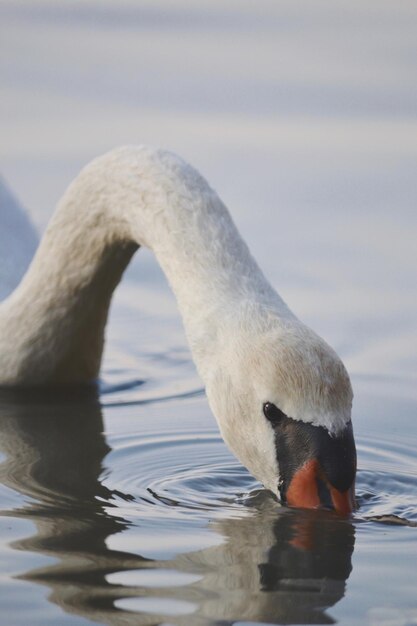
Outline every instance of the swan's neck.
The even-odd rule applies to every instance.
[[[0,385],[17,385],[83,383],[92,381],[97,377],[103,350],[105,327],[112,294],[137,246],[131,241],[115,241],[105,236],[103,220],[86,205],[79,207],[79,211],[64,198],[46,231],[27,273],[18,287],[5,302],[0,305]]]
[[[17,289],[0,307],[0,384],[32,384],[48,382],[86,382],[97,377],[102,353],[104,332],[111,296],[134,251],[141,245],[151,247],[164,271],[176,296],[196,363],[202,374],[220,339],[219,332],[236,313],[236,307],[256,301],[275,308],[284,316],[290,315],[287,308],[266,281],[238,233],[224,205],[197,172],[171,153],[135,148],[124,148],[112,152],[94,161],[82,171],[66,192],[47,230],[28,272]]]

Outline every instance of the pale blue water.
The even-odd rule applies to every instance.
[[[1,130],[0,170],[41,229],[68,182],[90,158],[117,144],[144,142],[172,148],[198,167],[226,201],[239,227],[267,275],[298,315],[335,346],[350,371],[355,392],[354,421],[359,457],[357,489],[360,508],[350,522],[325,513],[289,510],[279,506],[230,454],[221,439],[190,357],[174,300],[150,252],[140,251],[117,293],[110,323],[100,391],[98,396],[0,395],[0,623],[5,625],[164,624],[193,625],[338,623],[401,626],[417,624],[417,411],[416,182],[417,134],[415,77],[417,73],[417,8],[414,2],[258,2],[162,2],[63,2],[3,0],[0,4]]]

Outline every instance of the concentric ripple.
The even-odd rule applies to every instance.
[[[215,425],[206,428],[210,415],[204,411],[203,428],[197,417],[194,421],[189,420],[178,430],[172,428],[172,423],[168,423],[163,411],[159,427],[117,435],[111,438],[112,451],[107,458],[106,484],[112,492],[117,506],[128,507],[127,515],[140,516],[146,512],[156,517],[163,515],[167,507],[175,509],[175,516],[189,516],[191,512],[202,520],[218,515],[222,516],[242,509],[261,499],[271,497],[230,453],[226,447]],[[371,441],[365,437],[358,437],[359,466],[356,487],[358,510],[354,517],[358,522],[373,521],[411,525],[417,524],[417,469],[412,442],[379,438]],[[195,397],[193,403],[199,413],[204,405],[204,399]]]
[[[239,495],[245,494],[256,488],[257,483],[241,465],[230,455],[218,433],[213,430],[202,432],[183,431],[173,434],[164,434],[156,432],[131,438],[123,438],[113,443],[114,447],[109,459],[112,466],[111,482],[117,482],[117,491],[128,494],[131,506],[139,508],[141,512],[150,507],[155,515],[155,507],[175,507],[178,515],[191,511],[201,512],[203,517],[218,510],[224,513],[242,506]]]
[[[190,378],[184,374],[175,388],[169,390],[171,382],[154,389],[151,381],[127,381],[125,372],[124,380],[113,373],[102,387],[106,406],[112,410],[130,406],[134,413],[131,424],[135,426],[134,430],[120,431],[119,424],[114,429],[115,433],[110,442],[112,451],[106,459],[108,486],[121,506],[130,508],[128,514],[136,516],[147,511],[156,517],[168,507],[175,508],[176,516],[189,515],[191,511],[203,519],[207,512],[218,515],[246,507],[259,492],[259,485],[230,453],[223,442],[206,405],[202,390],[197,387],[190,389]],[[359,522],[372,521],[414,525],[417,521],[417,468],[415,460],[415,445],[410,439],[375,437],[373,432],[371,436],[357,437],[359,467],[356,486],[359,509],[355,516]]]

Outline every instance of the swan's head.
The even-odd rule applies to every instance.
[[[356,469],[356,453],[351,422],[352,391],[348,375],[338,356],[323,340],[297,320],[270,319],[261,329],[244,323],[238,333],[231,333],[217,356],[218,367],[207,387],[208,398],[225,440],[230,448],[255,477],[279,497],[281,501],[292,506],[314,508],[322,506],[333,509],[347,515],[354,509],[354,484]]]

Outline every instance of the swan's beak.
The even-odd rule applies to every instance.
[[[288,505],[297,507],[308,508],[322,508],[331,509],[344,516],[348,516],[355,510],[355,504],[354,483],[347,489],[343,491],[333,487],[326,477],[317,460],[315,459],[306,462],[300,469],[298,469],[295,473],[286,491],[286,501]]]
[[[282,501],[291,506],[306,508],[324,508],[331,509],[344,516],[350,515],[355,510],[355,499],[354,488],[356,469],[356,451],[351,423],[346,427],[343,433],[337,436],[331,436],[326,429],[301,422],[297,422],[291,437],[293,444],[297,441],[295,464],[288,468],[283,467],[280,489]]]

